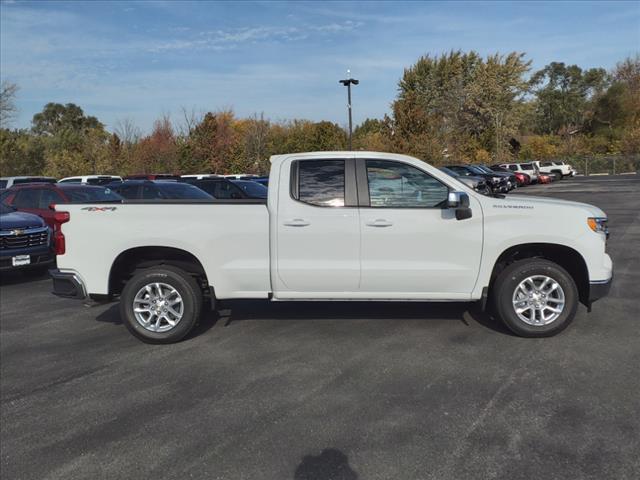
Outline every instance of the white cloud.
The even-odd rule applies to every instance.
[[[219,29],[199,32],[196,37],[188,39],[176,39],[148,47],[150,51],[156,52],[168,50],[195,49],[207,49],[218,50],[233,49],[242,45],[260,41],[267,42],[291,42],[304,40],[314,35],[336,34],[353,32],[365,24],[361,22],[346,21],[341,23],[332,23],[316,25],[290,26],[272,26],[244,27],[232,29]]]

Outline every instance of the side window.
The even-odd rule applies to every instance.
[[[508,165],[509,170],[516,171],[518,170],[518,165]]]
[[[138,185],[125,185],[127,186],[122,186],[118,191],[119,194],[125,198],[130,199],[137,199],[139,198],[138,191]]]
[[[3,180],[0,180],[0,189],[6,188],[8,182],[9,181],[1,179]]]
[[[25,189],[19,191],[16,195],[13,204],[16,208],[21,208],[38,209],[38,200],[40,196],[40,189]]]
[[[237,199],[244,198],[245,196],[239,187],[230,182],[226,181],[216,182],[216,188],[215,193],[213,196],[219,199]]]
[[[52,203],[57,204],[62,203],[66,203],[62,197],[56,192],[52,190],[47,189],[43,189],[40,198],[38,202],[38,208],[43,209],[48,209]]]
[[[154,186],[150,185],[143,185],[142,199],[155,199],[164,198],[164,197],[160,191],[160,189]]]
[[[297,172],[298,176],[297,187],[297,191],[293,196],[299,201],[313,205],[325,207],[341,207],[345,205],[345,160],[302,160],[297,162]]]
[[[414,208],[432,208],[439,207],[446,201],[448,194],[448,187],[430,175],[412,166],[399,162],[380,160],[367,160],[366,163],[370,202],[371,207]]]

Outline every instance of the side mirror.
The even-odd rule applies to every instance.
[[[447,207],[452,208],[456,210],[455,214],[457,220],[467,219],[472,217],[472,211],[469,206],[470,202],[468,194],[463,192],[452,191],[454,192],[449,192],[447,202]]]

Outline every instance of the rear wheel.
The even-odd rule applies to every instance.
[[[123,321],[132,334],[143,341],[150,343],[174,343],[185,337],[196,324],[200,316],[203,301],[201,289],[193,277],[181,269],[172,266],[162,265],[141,270],[128,281],[123,289],[120,301],[120,310]]]
[[[573,278],[560,266],[550,261],[542,259],[527,259],[515,262],[507,267],[498,277],[493,288],[493,300],[496,312],[508,328],[518,335],[525,337],[542,337],[555,335],[565,329],[574,318],[578,303],[578,292]]]

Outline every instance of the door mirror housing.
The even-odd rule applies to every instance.
[[[464,192],[452,191],[448,193],[447,207],[455,209],[456,220],[461,220],[471,218],[472,214],[472,211],[470,207],[470,200],[468,194]]]
[[[468,208],[470,203],[468,194],[464,192],[454,191],[450,191],[448,194],[447,207],[450,208],[461,208],[459,207]]]

